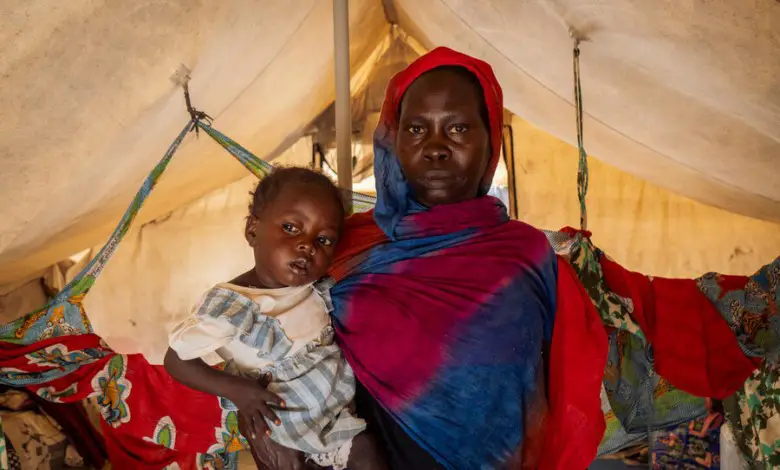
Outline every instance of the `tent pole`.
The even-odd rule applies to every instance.
[[[336,94],[335,109],[337,163],[338,183],[341,188],[347,190],[352,190],[351,112],[349,41],[349,23],[348,0],[333,0],[335,75]]]

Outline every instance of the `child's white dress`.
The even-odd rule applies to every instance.
[[[216,353],[226,364],[226,372],[256,378],[270,371],[274,380],[267,388],[285,401],[286,409],[274,409],[282,424],[278,427],[271,423],[272,439],[280,444],[309,454],[316,463],[344,469],[353,437],[365,429],[365,422],[353,416],[347,408],[355,393],[355,376],[335,342],[325,303],[312,285],[274,289],[247,288],[229,284],[220,284],[208,291],[194,310],[194,315],[175,327],[169,338],[170,346],[182,360],[201,358],[207,360]]]

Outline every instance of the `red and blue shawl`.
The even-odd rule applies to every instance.
[[[551,397],[545,385],[551,379],[553,388],[562,383],[563,361],[557,361],[557,372],[547,373],[544,352],[553,341],[553,327],[556,322],[559,276],[563,275],[577,296],[571,270],[559,274],[559,262],[544,233],[526,224],[510,220],[502,202],[486,194],[498,163],[503,111],[501,90],[489,64],[445,48],[439,48],[421,58],[391,80],[375,137],[375,170],[378,200],[375,211],[350,217],[331,275],[339,282],[331,289],[334,323],[339,341],[360,382],[416,442],[446,468],[539,468],[546,453],[549,467],[566,468],[564,461],[588,467],[604,430],[598,396],[607,348],[598,341],[580,349],[582,370],[590,377],[570,376],[588,397],[584,406],[573,397],[575,389],[559,387]],[[428,209],[413,200],[393,148],[397,129],[399,103],[407,87],[422,73],[443,65],[464,67],[478,77],[489,113],[492,156],[477,199]],[[587,341],[587,335],[605,334],[595,311],[588,321],[582,310],[591,302],[584,302],[570,328],[556,333],[558,340]],[[552,441],[544,435],[554,420],[566,448],[543,451]],[[558,400],[558,414],[552,417],[549,406]]]

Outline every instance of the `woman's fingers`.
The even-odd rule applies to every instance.
[[[281,422],[277,416],[266,403],[260,403],[257,407],[258,411],[266,418],[271,422],[278,426]]]
[[[253,440],[258,438],[263,435],[270,435],[270,430],[265,420],[263,415],[259,412],[256,411],[251,414],[250,419],[251,420],[250,435]]]
[[[281,408],[285,408],[285,402],[277,395],[272,392],[264,390],[260,393],[260,397],[264,403],[268,403],[276,405]]]
[[[248,419],[246,413],[240,410],[237,412],[238,418],[238,425],[239,431],[245,438],[249,439],[253,431],[251,423]]]
[[[258,379],[258,385],[260,385],[261,390],[259,396],[263,401],[274,404],[280,407],[285,408],[285,403],[279,396],[272,392],[267,389],[268,385],[272,381],[272,377],[269,372]]]
[[[275,405],[280,408],[284,408],[285,404],[283,400],[278,395],[263,388],[258,392],[257,397],[265,403],[270,403]]]
[[[264,374],[257,379],[258,382],[262,388],[266,389],[273,379],[273,375],[269,372]]]
[[[255,432],[261,432],[269,436],[272,432],[265,421],[265,419],[278,426],[282,423],[276,414],[269,405],[275,405],[281,408],[285,407],[284,401],[277,395],[266,388],[272,381],[272,375],[268,373],[260,377],[257,381],[258,387],[250,402],[253,409],[252,417],[255,422],[254,426]]]

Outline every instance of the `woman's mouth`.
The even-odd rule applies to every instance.
[[[458,180],[451,172],[442,170],[432,170],[423,174],[420,181],[423,186],[432,189],[442,189],[450,186]]]

